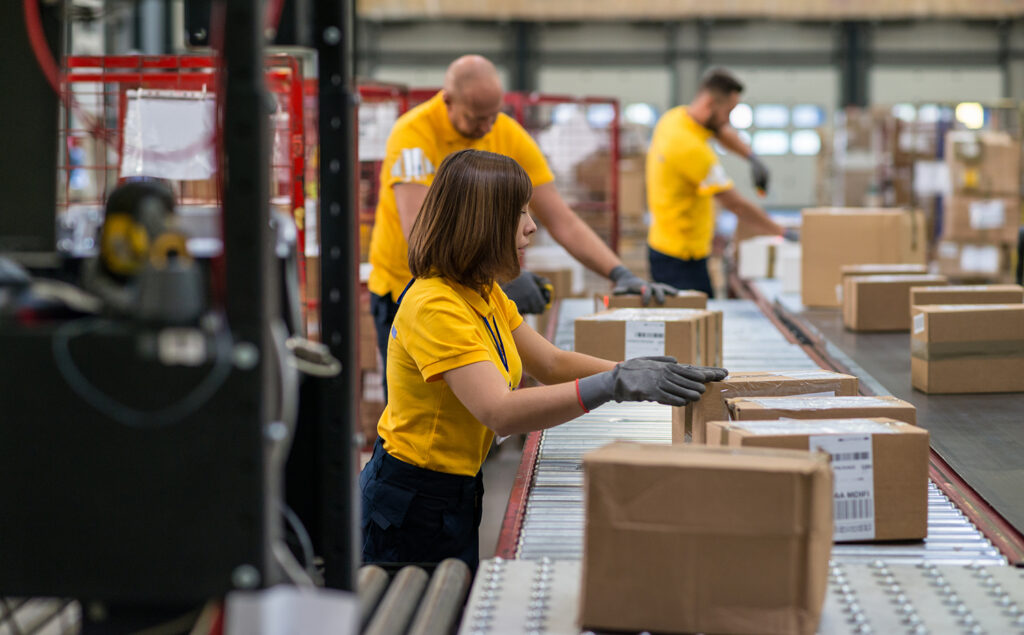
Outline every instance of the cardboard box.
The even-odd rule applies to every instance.
[[[715,359],[715,351],[707,352],[708,340],[706,332],[710,312],[694,309],[617,309],[577,318],[574,325],[575,333],[574,351],[613,361],[622,361],[633,357],[667,355],[673,356],[681,363],[705,365],[705,359]]]
[[[778,236],[756,236],[742,241],[738,245],[738,265],[737,270],[739,277],[743,279],[762,278],[774,278],[776,274],[775,267],[776,249],[785,240]]]
[[[706,384],[706,391],[699,401],[680,407],[672,407],[672,443],[684,443],[685,433],[689,432],[693,443],[701,444],[706,442],[705,423],[714,420],[725,420],[729,418],[725,399],[735,397],[814,395],[825,396],[853,396],[858,394],[858,379],[853,376],[820,369],[793,371],[764,371],[731,373],[725,380]]]
[[[1012,138],[1008,133],[1000,131],[982,131],[956,130],[945,133],[945,158],[949,167],[950,187],[953,193],[979,194],[985,196],[1006,194],[1019,197],[1020,189],[1020,143]]]
[[[841,303],[835,290],[841,279],[842,265],[873,263],[887,264],[904,263],[924,264],[926,254],[925,215],[916,210],[837,208],[820,208],[803,210],[801,295],[803,304],[812,307],[838,307]]]
[[[836,296],[841,306],[844,300],[843,292],[846,278],[850,276],[899,275],[923,275],[928,274],[928,267],[924,264],[886,264],[871,263],[867,264],[845,265],[841,267],[841,279],[836,288]]]
[[[772,419],[829,419],[886,417],[902,421],[916,426],[916,408],[910,403],[891,396],[847,396],[825,397],[797,397],[746,397],[727,399],[726,403],[729,411],[729,419],[738,421]]]
[[[379,356],[376,337],[376,328],[370,310],[369,292],[362,286],[359,293],[358,302],[359,315],[358,326],[359,347],[358,351],[360,370],[377,370],[379,365]]]
[[[832,477],[825,454],[767,449],[693,447],[615,443],[586,454],[583,459],[586,518],[579,621],[585,629],[625,631],[790,634],[815,634],[825,598],[828,561],[832,544]]]
[[[636,156],[632,157],[624,157],[619,160],[619,172],[618,193],[619,211],[622,218],[642,218],[646,211],[645,156]]]
[[[914,307],[913,326],[911,338],[911,375],[913,387],[927,393],[995,393],[1024,391],[1024,304],[999,304],[995,305],[927,305]]]
[[[1011,266],[1016,245],[1007,243],[1001,244],[971,243],[945,240],[938,244],[936,251],[939,273],[953,280],[962,281],[995,282],[1012,282]]]
[[[911,319],[909,305],[910,291],[913,286],[945,284],[946,278],[942,275],[878,275],[876,276],[848,276],[844,278],[843,309],[843,323],[846,328],[857,332],[910,331]]]
[[[1003,285],[969,285],[913,287],[910,292],[910,302],[911,308],[916,305],[957,304],[1007,304],[1024,303],[1024,287],[1014,284]]]
[[[1019,197],[1015,195],[995,196],[974,196],[963,194],[953,194],[944,200],[942,233],[944,238],[969,242],[1012,243],[1017,242],[1021,216],[1021,206]]]
[[[571,269],[558,269],[528,268],[532,273],[547,278],[551,283],[553,288],[552,295],[552,304],[558,300],[572,297],[573,273]],[[547,310],[535,317],[535,330],[542,335],[547,336],[551,317],[551,311]]]
[[[642,299],[640,295],[623,295],[595,294],[595,311],[623,308],[672,308],[695,309],[706,309],[708,297],[704,292],[693,290],[680,290],[676,296],[666,296],[664,305],[655,305],[653,298],[650,307],[642,307]]]
[[[781,284],[781,293],[800,293],[802,247],[796,243],[785,242],[777,246],[776,250],[775,273]]]
[[[784,421],[709,422],[710,437],[721,440],[722,445],[741,447],[762,447],[801,450],[824,450],[831,454],[834,473],[835,542],[874,540],[917,540],[927,537],[927,519],[929,432],[924,429],[888,418]]]

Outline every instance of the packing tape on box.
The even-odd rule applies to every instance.
[[[911,340],[911,353],[912,357],[926,361],[935,361],[974,358],[1009,358],[1024,357],[1024,340],[1001,340],[966,342],[927,342],[919,340]]]
[[[1024,357],[1024,340],[1005,340],[966,342],[946,342],[930,343],[918,340],[911,340],[911,351],[912,357],[926,361],[933,361],[968,358],[1007,358]]]

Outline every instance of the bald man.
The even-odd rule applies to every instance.
[[[664,294],[676,291],[667,285],[647,282],[630,272],[610,248],[565,203],[554,184],[554,177],[534,139],[517,123],[502,112],[503,90],[496,68],[484,57],[473,55],[457,58],[446,71],[443,91],[400,117],[389,135],[381,171],[379,198],[368,258],[373,266],[368,285],[371,296],[371,310],[377,330],[377,344],[386,367],[387,344],[399,297],[411,278],[408,266],[408,236],[438,166],[447,155],[468,148],[495,152],[515,159],[528,174],[534,187],[529,208],[555,238],[578,262],[615,282],[614,293],[643,294],[645,304],[653,297],[658,304],[664,303]],[[503,288],[522,313],[542,313],[546,302],[539,277],[526,272]]]

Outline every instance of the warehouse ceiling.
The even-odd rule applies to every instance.
[[[614,19],[647,20],[713,18],[757,18],[813,20],[878,20],[940,18],[979,19],[998,19],[1024,16],[1024,0],[724,0],[712,3],[700,0],[568,0],[356,0],[361,17],[375,19],[454,18],[467,19],[553,20]]]

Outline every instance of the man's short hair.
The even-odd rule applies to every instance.
[[[712,68],[703,75],[698,90],[711,92],[718,97],[727,97],[734,93],[742,93],[744,89],[743,84],[729,71],[723,68]]]

